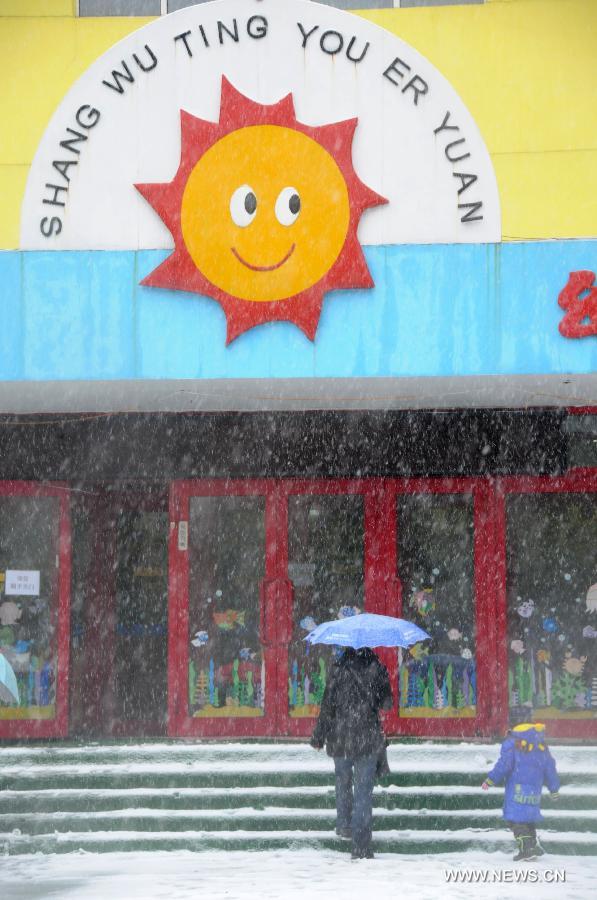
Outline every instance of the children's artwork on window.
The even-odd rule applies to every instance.
[[[593,494],[569,493],[543,494],[534,495],[513,495],[507,498],[507,574],[509,672],[508,677],[510,707],[524,707],[543,719],[553,718],[582,719],[597,717],[597,605],[596,573],[597,497]]]
[[[419,494],[398,497],[397,513],[398,567],[403,599],[402,616],[418,625],[431,635],[431,640],[419,643],[402,652],[399,670],[399,712],[402,717],[439,717],[452,718],[471,717],[476,714],[477,686],[475,651],[474,579],[473,556],[473,501],[470,495]]]
[[[309,715],[313,716],[317,715],[322,701],[327,679],[327,668],[330,662],[319,654],[308,666],[303,664],[299,670],[299,663],[296,658],[292,660],[289,678],[289,693],[288,700],[291,713],[295,717]]]
[[[52,497],[13,497],[0,498],[0,651],[12,667],[17,679],[19,703],[0,700],[0,719],[53,719],[55,715],[57,660],[58,574],[59,499]]]
[[[430,654],[422,658],[406,659],[400,669],[400,711],[402,716],[444,716],[449,717],[460,716],[465,717],[475,715],[477,689],[475,664],[470,650],[465,650],[461,656],[457,657],[447,654]]]

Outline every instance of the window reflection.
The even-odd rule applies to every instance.
[[[507,575],[509,686],[509,706],[532,710],[541,718],[596,718],[597,712],[597,496],[593,494],[547,494],[511,496],[507,498]]]
[[[400,715],[411,717],[463,717],[476,715],[476,676],[474,590],[473,525],[473,498],[469,495],[420,494],[400,496],[397,503],[398,525],[398,571],[402,586],[402,616],[414,622],[430,634],[431,640],[419,643],[403,652],[399,673]]]
[[[302,495],[289,497],[289,577],[294,586],[293,631],[289,652],[289,672],[288,701],[291,717],[317,716],[334,650],[323,645],[307,646],[304,638],[314,627],[324,621],[362,612],[364,603],[363,498],[359,496]]]
[[[246,717],[263,715],[265,698],[265,667],[259,635],[260,585],[264,577],[265,555],[265,500],[261,497],[229,497],[196,497],[190,499],[189,586],[189,713],[196,717]]]
[[[0,502],[0,650],[15,671],[19,694],[19,704],[0,701],[0,719],[53,719],[55,715],[57,664],[59,501],[54,497],[1,497]]]
[[[116,623],[114,666],[115,716],[121,719],[141,720],[146,719],[158,721],[164,718],[167,701],[166,693],[167,643],[167,549],[168,513],[122,509],[117,521]]]

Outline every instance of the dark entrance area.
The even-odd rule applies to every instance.
[[[81,493],[73,502],[73,591],[71,629],[71,652],[70,731],[72,735],[160,735],[165,733],[167,717],[167,671],[168,519],[166,495],[148,486],[145,494],[102,487]]]
[[[595,492],[595,468],[566,474],[574,454],[565,411],[460,411],[159,414],[114,414],[4,417],[0,431],[0,474],[6,512],[1,527],[5,583],[12,571],[39,575],[40,587],[33,601],[4,591],[3,645],[14,658],[22,694],[20,706],[2,710],[0,732],[8,737],[231,736],[287,735],[303,738],[310,732],[332,658],[331,651],[305,653],[304,636],[313,623],[355,610],[401,614],[429,628],[434,641],[410,654],[385,653],[397,700],[387,722],[389,733],[454,736],[498,733],[508,706],[523,695],[508,697],[508,638],[516,674],[531,667],[525,702],[553,711],[543,700],[547,661],[546,649],[507,631],[508,615],[521,628],[518,595],[531,593],[538,639],[554,643],[551,685],[564,675],[578,689],[557,706],[557,733],[572,727],[594,734],[594,661],[589,653],[595,608],[593,567],[578,565],[550,605],[535,589],[548,569],[524,538],[533,519],[533,498],[518,500],[516,494]],[[574,647],[554,645],[565,628],[543,635],[552,607],[575,610]],[[572,530],[543,541],[547,547],[577,545],[577,514],[565,514]],[[580,503],[560,500],[553,507],[576,510]]]

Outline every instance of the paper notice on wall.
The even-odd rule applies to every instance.
[[[40,570],[7,570],[5,574],[5,595],[34,596],[39,596],[40,590]]]

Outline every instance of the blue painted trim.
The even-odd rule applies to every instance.
[[[4,373],[4,378],[8,380],[24,377],[23,343],[23,305],[22,272],[23,255],[19,253],[0,253],[0,308],[2,320],[0,331],[0,378]]]
[[[561,338],[557,328],[562,315],[556,299],[572,270],[597,268],[597,239],[482,245],[413,245],[366,247],[365,254],[376,285],[372,290],[337,291],[327,295],[314,344],[290,323],[272,323],[253,329],[225,347],[225,316],[216,301],[199,295],[140,287],[139,281],[168,255],[167,251],[0,252],[0,286],[4,324],[0,336],[0,380],[239,378],[315,378],[589,373],[597,370],[597,336],[576,340]]]

